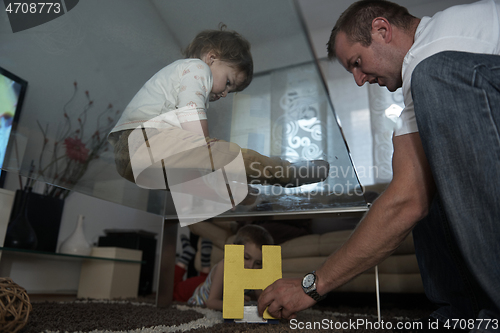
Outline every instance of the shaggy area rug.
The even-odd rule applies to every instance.
[[[212,332],[320,332],[328,331],[335,332],[390,332],[400,323],[407,323],[411,321],[429,315],[428,309],[406,309],[398,307],[382,311],[383,324],[378,322],[377,313],[375,307],[331,306],[318,306],[299,313],[297,319],[291,321],[281,320],[276,324],[246,324],[224,322],[221,312],[197,307],[190,307],[183,304],[175,304],[168,308],[157,308],[150,302],[90,300],[78,300],[69,302],[33,302],[33,309],[30,315],[28,323],[19,333],[61,333],[66,332],[99,333],[126,333],[193,332],[197,333]]]

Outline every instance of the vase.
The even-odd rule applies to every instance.
[[[84,215],[79,215],[76,226],[73,232],[66,240],[62,242],[59,251],[61,253],[79,255],[88,256],[91,252],[91,247],[90,243],[86,240],[83,229],[84,219]]]
[[[60,229],[61,220],[64,208],[65,201],[58,198],[31,192],[29,195],[29,206],[27,210],[29,221],[37,236],[38,244],[36,248],[37,251],[50,252],[55,253],[57,249],[58,238]]]
[[[21,191],[21,200],[19,212],[14,219],[12,219],[8,225],[4,243],[4,247],[14,248],[34,250],[37,246],[37,237],[35,232],[29,221],[27,210],[29,198],[29,191]]]
[[[57,248],[60,225],[62,215],[64,207],[64,200],[46,195],[35,193],[31,191],[21,190],[17,190],[16,193],[10,216],[11,221],[19,215],[26,195],[26,216],[37,237],[37,242],[36,251],[49,252],[56,252]]]

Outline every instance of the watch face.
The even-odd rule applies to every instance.
[[[310,273],[303,278],[303,282],[302,283],[304,288],[308,288],[310,287],[314,284],[315,280],[315,278],[314,274]]]

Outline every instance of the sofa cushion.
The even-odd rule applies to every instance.
[[[379,285],[381,293],[423,293],[424,291],[420,274],[379,274]],[[364,273],[360,275],[341,287],[336,289],[333,293],[338,292],[366,292],[373,293],[373,299],[375,303],[375,293],[376,289],[375,274]]]
[[[291,258],[310,257],[319,256],[320,252],[320,241],[321,235],[314,234],[312,235],[307,235],[292,239],[281,244],[281,251],[283,259],[287,258]]]
[[[379,273],[382,274],[420,274],[415,254],[409,254],[407,255],[403,255],[391,256],[387,258],[381,263],[378,265]],[[307,257],[283,259],[282,262],[282,271],[290,273],[297,273],[297,277],[302,276],[311,271],[317,269],[327,260],[327,256],[322,256],[320,257]],[[374,268],[370,268],[364,273],[374,273]]]
[[[282,250],[282,259],[291,258],[311,257],[322,256],[328,256],[342,246],[349,237],[353,231],[351,230],[344,230],[340,231],[331,232],[320,235],[316,234],[303,236],[293,239],[281,244]],[[411,233],[396,250],[393,254],[399,255],[404,254],[413,254],[415,250],[414,249],[413,238]]]

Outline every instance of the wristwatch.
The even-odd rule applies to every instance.
[[[312,272],[305,275],[302,281],[302,287],[305,293],[316,301],[318,302],[322,300],[327,296],[325,295],[321,296],[316,290],[317,284],[317,277],[315,273],[315,271]]]

